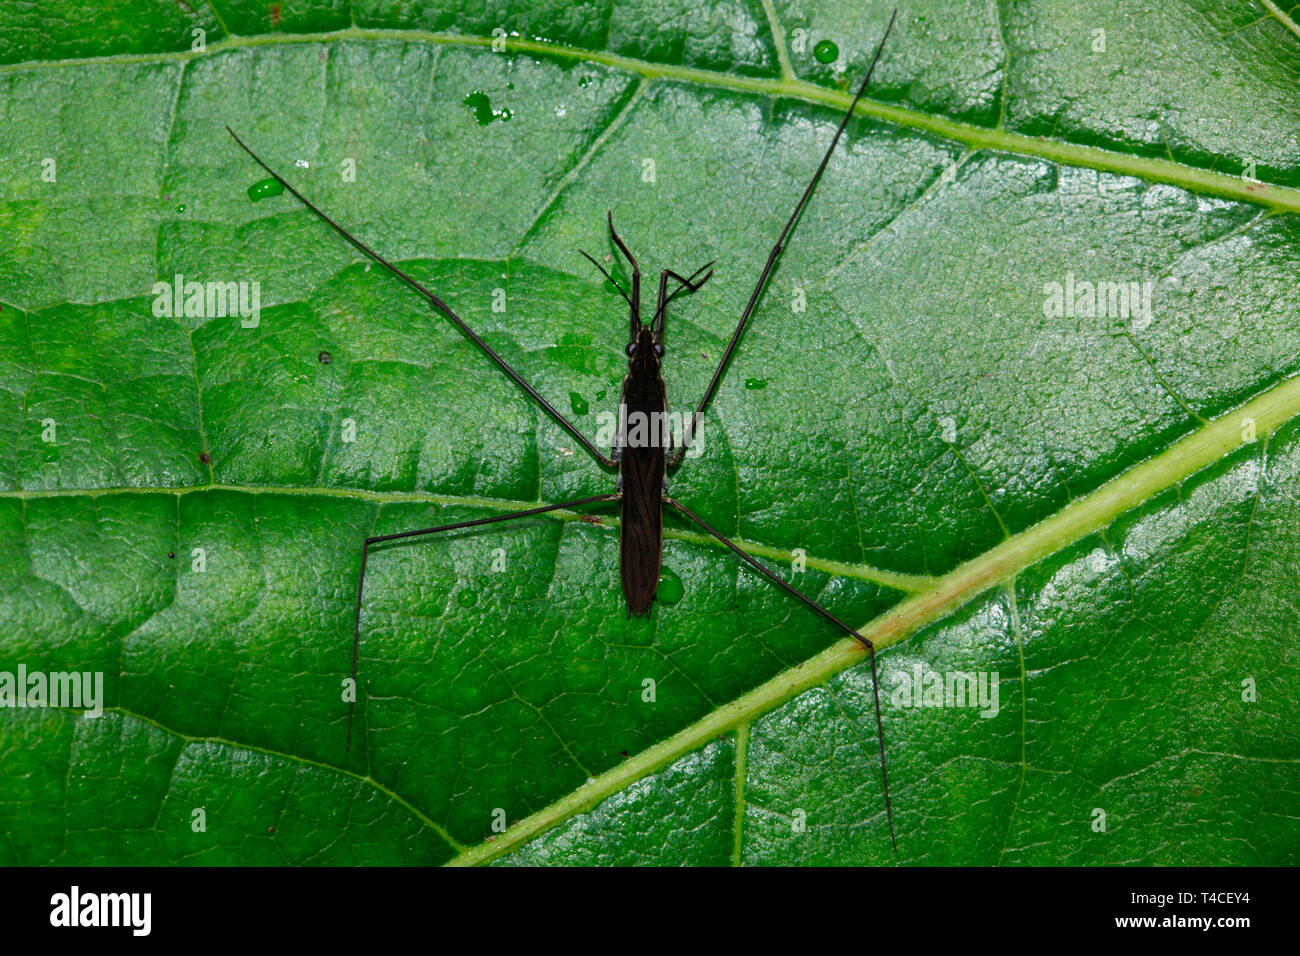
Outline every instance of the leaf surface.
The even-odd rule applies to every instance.
[[[869,672],[855,648],[671,515],[663,560],[684,582],[684,597],[629,621],[618,588],[616,511],[573,512],[374,549],[365,585],[355,746],[345,751],[351,624],[363,538],[611,491],[607,475],[444,320],[284,195],[249,201],[262,173],[225,134],[227,124],[333,217],[433,289],[590,436],[618,400],[626,307],[576,250],[609,259],[608,210],[649,276],[717,261],[717,276],[669,311],[666,379],[674,408],[694,404],[890,13],[850,3],[541,4],[494,9],[332,2],[163,7],[14,6],[1,45],[0,426],[13,453],[0,456],[0,671],[102,671],[106,714],[24,707],[0,710],[2,863],[1296,863],[1300,704],[1295,684],[1300,326],[1296,24],[1285,8],[1179,0],[1155,12],[1122,0],[1099,7],[1055,2],[916,4],[901,13],[876,80],[786,251],[709,411],[702,454],[674,476],[671,492],[877,641],[899,853],[891,851],[881,795]],[[260,317],[155,314],[154,282],[258,282]],[[907,680],[962,672],[993,680],[998,709],[905,706]],[[1089,282],[1150,284],[1150,314],[1052,310],[1050,289]]]

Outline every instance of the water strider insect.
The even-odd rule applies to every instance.
[[[354,626],[352,679],[355,687],[365,575],[370,547],[380,543],[475,527],[608,501],[620,502],[620,568],[622,589],[629,616],[645,614],[656,596],[661,567],[663,506],[671,507],[724,545],[757,572],[865,646],[870,659],[885,807],[892,841],[896,843],[888,783],[874,646],[871,641],[756,560],[685,505],[666,494],[667,472],[681,465],[705,408],[715,394],[724,371],[759,300],[786,241],[819,182],[836,147],[868,85],[897,16],[896,10],[877,46],[864,77],[831,142],[771,250],[748,301],[701,398],[683,428],[680,445],[673,447],[659,428],[629,434],[621,427],[609,457],[603,454],[575,426],[484,341],[441,299],[360,241],[313,204],[249,148],[228,126],[231,136],[275,181],[355,248],[417,292],[446,317],[601,465],[618,471],[617,491],[478,519],[366,538],[362,547]],[[611,211],[607,225],[612,241],[631,267],[630,291],[623,288],[608,270],[587,253],[582,253],[621,293],[630,309],[630,335],[626,350],[629,371],[623,382],[619,421],[663,422],[668,406],[664,380],[661,375],[666,308],[678,293],[698,291],[712,274],[712,262],[685,277],[667,268],[660,273],[656,310],[648,323],[641,318],[641,274],[637,261],[615,229]],[[355,704],[349,708],[348,739],[349,750]],[[669,293],[670,280],[677,286]]]

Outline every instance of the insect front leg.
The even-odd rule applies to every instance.
[[[850,105],[843,115],[836,131],[816,170],[786,222],[775,244],[772,248],[736,327],[700,400],[695,407],[696,413],[685,433],[683,443],[669,461],[668,467],[673,468],[681,464],[699,418],[715,394],[724,371],[760,299],[778,259],[804,208],[815,191],[832,155],[869,83],[897,17],[895,8],[883,35],[876,48],[868,69]]]

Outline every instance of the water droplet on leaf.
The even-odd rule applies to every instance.
[[[838,46],[832,40],[822,40],[815,45],[814,50],[814,56],[821,64],[830,64],[835,62],[839,56]]]
[[[746,389],[753,390],[760,390],[766,388],[767,384],[766,380],[754,378],[747,378],[744,383]]]
[[[464,104],[473,114],[477,123],[482,126],[488,126],[494,119],[508,121],[513,115],[510,110],[502,108],[493,109],[489,97],[481,91],[475,91],[465,97]]]
[[[268,178],[259,181],[248,188],[247,192],[250,200],[255,203],[265,198],[278,196],[284,193],[284,186],[274,178]]]
[[[465,589],[459,593],[457,600],[460,606],[466,608],[472,607],[476,604],[478,597],[478,593],[471,589]]]
[[[678,575],[670,569],[662,567],[656,591],[656,600],[665,605],[671,605],[677,603],[684,595],[685,589]]]
[[[569,394],[572,411],[577,415],[587,415],[589,412],[589,404],[582,396],[575,392],[570,392]]]

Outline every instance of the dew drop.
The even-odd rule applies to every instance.
[[[830,64],[835,62],[839,56],[838,46],[832,40],[822,40],[815,45],[814,50],[814,56],[821,64]]]
[[[575,392],[570,392],[569,395],[571,407],[575,415],[583,416],[589,414],[589,404],[582,396]]]
[[[564,118],[567,114],[567,107],[562,104],[555,107],[555,113],[556,117],[560,118]]]
[[[471,589],[467,589],[460,592],[456,600],[460,606],[466,608],[472,607],[476,604],[478,597],[478,592]]]
[[[767,384],[767,380],[752,378],[747,378],[744,383],[746,389],[753,390],[760,390],[766,388]]]
[[[274,178],[269,178],[258,181],[246,190],[251,201],[255,203],[262,199],[281,195],[284,191],[283,185]]]
[[[473,114],[477,123],[482,126],[487,126],[494,120],[508,121],[513,115],[510,110],[501,108],[493,108],[488,95],[480,91],[474,91],[467,95],[463,103]]]
[[[671,605],[677,603],[684,595],[685,589],[678,575],[669,568],[661,568],[660,575],[656,591],[656,600],[665,605]]]
[[[177,213],[184,213],[187,208],[185,204],[181,204],[177,206]]]
[[[309,162],[303,159],[299,159],[294,161],[297,168],[302,168],[304,169],[309,168]]]

